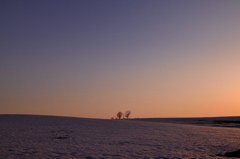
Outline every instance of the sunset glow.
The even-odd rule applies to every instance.
[[[118,111],[132,110],[132,118],[153,117],[200,117],[223,116],[240,116],[240,22],[239,18],[240,12],[240,1],[231,0],[193,1],[188,0],[178,1],[69,1],[46,1],[5,1],[0,3],[1,38],[0,79],[0,114],[39,114],[99,118],[108,118],[115,117]]]

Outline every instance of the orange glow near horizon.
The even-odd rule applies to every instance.
[[[0,63],[1,78],[0,83],[0,114],[40,114],[97,118],[108,118],[115,117],[117,112],[131,110],[133,118],[152,117],[199,117],[222,116],[240,116],[240,38],[239,29],[240,1],[187,1],[183,3],[172,1],[145,1],[141,2],[119,1],[111,1],[112,6],[103,1],[96,5],[92,2],[84,1],[84,5],[80,5],[76,2],[68,1],[61,3],[55,8],[44,8],[49,2],[41,2],[43,9],[39,10],[38,2],[16,5],[6,2],[3,16],[7,19],[3,22],[3,32]],[[78,8],[84,6],[82,10]]]

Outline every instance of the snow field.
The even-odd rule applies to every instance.
[[[118,159],[125,158],[141,158],[146,159],[150,158],[161,159],[200,158],[222,158],[215,155],[240,149],[240,128],[230,128],[199,126],[179,124],[148,122],[129,120],[106,120],[62,117],[40,116],[16,115],[0,115],[0,159],[21,159],[25,158],[44,159],[57,158],[61,159],[70,158],[96,159],[101,158],[114,158]]]

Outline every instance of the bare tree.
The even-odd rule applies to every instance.
[[[125,113],[125,117],[128,119],[131,113],[131,111],[127,110]]]
[[[123,114],[121,111],[117,113],[117,118],[120,119],[121,119],[121,118]]]

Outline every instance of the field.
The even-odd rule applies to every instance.
[[[67,117],[44,116],[30,115],[0,115],[0,159],[18,159],[27,158],[42,159],[55,158],[59,159],[72,158],[95,159],[102,158],[139,158],[146,159],[150,158],[159,159],[198,158],[224,158],[216,156],[216,154],[223,154],[229,151],[234,151],[240,149],[240,129],[236,128],[216,127],[180,124],[134,120],[113,120],[91,119]]]

